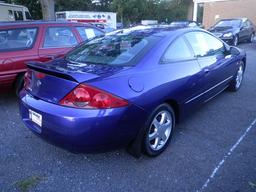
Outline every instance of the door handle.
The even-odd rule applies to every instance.
[[[206,68],[203,70],[205,74],[208,74],[210,71],[210,69]]]
[[[52,55],[46,55],[44,56],[43,57],[43,58],[52,60],[56,58],[56,56]]]

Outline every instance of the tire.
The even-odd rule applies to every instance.
[[[20,74],[19,74],[16,80],[14,88],[16,96],[19,96],[19,93],[23,87],[24,83],[24,73]]]
[[[175,126],[175,114],[172,108],[167,104],[162,104],[155,109],[150,116],[146,125],[147,126],[145,130],[146,130],[144,135],[143,142],[144,150],[145,154],[152,157],[157,156],[163,152],[168,146],[169,145],[173,130]]]
[[[236,74],[231,82],[229,86],[229,91],[236,92],[239,90],[242,84],[242,81],[244,77],[245,65],[243,61],[241,61],[238,67]]]
[[[239,39],[238,35],[235,35],[233,38],[233,44],[232,42],[233,46],[237,46],[239,43]]]

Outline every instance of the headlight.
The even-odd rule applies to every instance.
[[[231,37],[234,35],[230,32],[225,34],[224,33],[223,37],[228,37],[226,38]]]

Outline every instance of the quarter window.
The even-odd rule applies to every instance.
[[[52,48],[67,47],[71,47],[77,44],[78,43],[73,33],[69,27],[49,27],[46,31],[43,48],[44,47],[47,48]]]
[[[94,38],[94,37],[104,35],[104,33],[98,30],[93,28],[83,27],[76,27],[76,28],[80,35],[83,41]]]
[[[20,50],[32,48],[33,45],[36,38],[37,30],[37,28],[20,28],[22,29],[17,29],[1,30],[0,33],[0,52],[14,50]]]
[[[163,57],[163,62],[176,61],[182,60],[191,59],[193,56],[191,52],[184,39],[183,38],[179,38],[173,42],[166,51]]]
[[[225,49],[223,43],[219,40],[213,36],[207,33],[201,32],[192,32],[185,35],[187,39],[191,45],[194,52],[197,57],[213,56],[214,55],[223,54],[223,53]]]

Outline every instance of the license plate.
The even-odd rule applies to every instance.
[[[41,115],[38,113],[34,112],[34,111],[29,109],[29,116],[30,120],[39,126],[42,127],[42,115]]]

